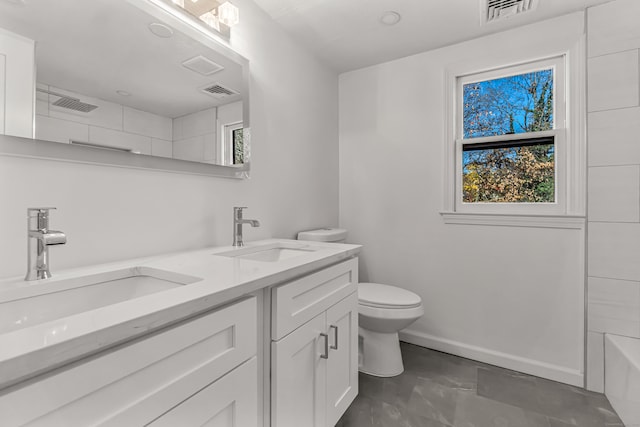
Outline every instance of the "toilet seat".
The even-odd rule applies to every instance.
[[[375,283],[358,283],[358,295],[359,305],[372,308],[387,309],[406,309],[421,307],[421,298],[416,294],[408,290],[393,286]]]

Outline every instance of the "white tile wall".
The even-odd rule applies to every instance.
[[[599,6],[596,13],[590,13],[588,20],[588,52],[590,57],[637,48],[640,44],[640,25],[638,25],[638,18],[640,15],[640,2],[636,0],[618,0],[617,2],[613,2]]]
[[[204,151],[205,153],[204,145],[205,141],[203,136],[199,136],[179,141],[174,141],[173,146],[173,156],[178,159],[194,161],[202,161],[204,157]]]
[[[588,117],[588,134],[589,166],[611,165],[640,164],[640,126],[640,108],[636,107],[590,113]]]
[[[589,331],[615,334],[634,337],[640,337],[640,282],[590,277],[588,283],[588,327]]]
[[[38,139],[63,143],[68,143],[72,140],[85,142],[89,141],[89,126],[85,124],[44,116],[36,115],[35,120],[35,137]]]
[[[587,337],[587,365],[586,376],[587,386],[590,390],[602,393],[604,390],[604,334],[602,333],[589,331]]]
[[[640,87],[639,49],[640,45],[640,26],[637,21],[640,14],[640,0],[618,0],[587,9],[588,83],[588,123],[589,195],[588,218],[588,323],[589,330],[587,349],[587,388],[601,392],[604,379],[603,341],[601,333],[636,336],[640,334],[640,193]]]
[[[177,141],[216,132],[216,107],[173,119],[173,141]]]
[[[153,154],[151,155],[171,158],[173,155],[173,145],[172,141],[167,141],[155,138],[152,138],[152,145],[151,149]]]
[[[589,222],[588,249],[588,276],[614,278],[626,280],[640,280],[640,224],[622,223]]]
[[[93,126],[89,126],[89,142],[122,148],[129,148],[141,154],[151,154],[151,138],[149,137],[127,133],[120,131]]]
[[[123,107],[123,129],[125,132],[137,134],[169,141],[172,140],[172,129],[173,119],[127,107]]]
[[[630,222],[640,222],[640,166],[636,165],[628,166],[604,167],[593,167],[589,169],[588,206],[589,221]]]
[[[638,49],[590,58],[588,62],[588,110],[591,112],[618,108],[633,107],[640,105],[639,98],[640,94],[638,69],[639,65]]]

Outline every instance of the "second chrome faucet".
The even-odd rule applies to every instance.
[[[253,227],[259,227],[260,225],[259,221],[256,220],[246,219],[243,218],[243,209],[246,209],[246,207],[234,207],[234,222],[233,226],[234,230],[233,245],[235,247],[239,247],[244,246],[243,239],[243,224],[249,224]]]

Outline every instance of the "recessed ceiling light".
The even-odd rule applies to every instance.
[[[126,97],[131,96],[131,93],[128,92],[123,90],[118,90],[115,92],[119,95]]]
[[[169,27],[166,25],[159,23],[153,23],[149,24],[149,30],[155,35],[162,38],[168,38],[172,37],[173,33],[173,29]]]
[[[401,19],[401,15],[398,13],[394,11],[387,11],[382,14],[380,18],[380,22],[385,25],[389,25],[389,26],[397,24]]]

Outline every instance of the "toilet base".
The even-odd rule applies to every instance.
[[[400,349],[398,332],[385,333],[375,332],[359,327],[359,371],[366,374],[381,377],[391,377],[399,375],[404,371],[404,368]]]

